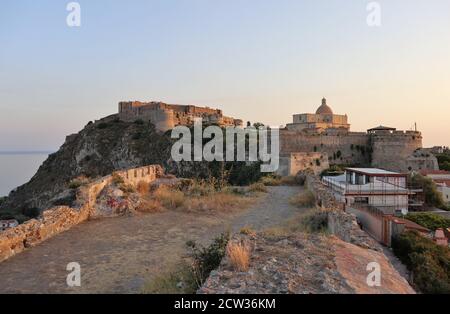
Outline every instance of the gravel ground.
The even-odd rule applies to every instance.
[[[138,293],[145,282],[179,261],[185,253],[185,244],[187,240],[194,240],[206,243],[225,230],[237,231],[246,225],[258,230],[277,225],[293,216],[301,210],[289,204],[289,199],[301,191],[300,187],[285,187],[270,187],[268,192],[254,206],[232,213],[219,213],[201,214],[170,211],[161,213],[97,220],[84,223],[12,258],[0,264],[0,293]],[[81,287],[71,288],[67,287],[66,280],[68,273],[66,267],[69,262],[78,262],[81,267]]]

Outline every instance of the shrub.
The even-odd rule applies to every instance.
[[[324,232],[326,232],[328,228],[328,213],[325,211],[315,211],[303,217],[301,222],[303,227],[305,231],[313,233]]]
[[[272,175],[266,175],[268,176],[263,176],[260,180],[260,182],[266,186],[277,186],[281,185],[281,182],[282,178],[278,176]]]
[[[253,184],[249,186],[249,191],[252,192],[260,192],[267,193],[267,189],[265,185],[262,183],[253,183]]]
[[[86,183],[81,179],[79,178],[74,178],[76,179],[73,179],[69,182],[68,187],[71,189],[77,189],[84,184]]]
[[[410,176],[410,181],[414,187],[415,186],[423,188],[424,193],[425,197],[425,204],[429,206],[433,206],[439,208],[446,208],[445,202],[444,202],[442,194],[437,190],[437,186],[431,178],[425,177],[419,174],[414,175]]]
[[[416,232],[408,231],[392,239],[392,247],[395,254],[407,267],[413,273],[413,284],[423,293],[450,293],[450,250],[446,247],[437,245],[433,241],[422,236]]]
[[[316,200],[314,195],[311,191],[307,190],[291,198],[290,201],[291,205],[292,205],[299,207],[311,207],[315,205]]]
[[[169,271],[163,273],[158,275],[152,280],[148,283],[144,285],[142,293],[147,294],[194,294],[198,288],[194,275],[191,268],[189,264],[185,262],[181,262],[173,267],[170,267]]]
[[[248,271],[249,265],[250,256],[250,252],[249,248],[242,244],[238,243],[229,243],[226,251],[229,258],[231,264],[235,270],[243,272]]]
[[[119,185],[119,189],[123,191],[123,192],[127,194],[129,193],[133,193],[137,190],[130,184],[127,184],[123,183]]]
[[[112,180],[113,184],[118,185],[122,184],[124,183],[124,179],[119,175],[117,173],[113,173],[112,176]]]
[[[161,187],[157,189],[154,193],[153,197],[162,204],[165,208],[170,209],[175,209],[181,207],[185,202],[185,197],[184,193],[178,190],[173,190],[165,186],[161,186]]]
[[[32,207],[30,208],[24,208],[22,211],[23,215],[24,215],[30,218],[37,218],[40,214],[40,210],[38,208]]]
[[[207,278],[212,270],[216,269],[220,264],[222,259],[225,255],[227,245],[230,237],[229,233],[222,233],[221,235],[215,238],[211,244],[207,247],[198,246],[196,242],[192,241],[188,241],[186,244],[190,252],[189,253],[193,260],[192,265],[192,270],[196,280],[197,288],[201,286]]]
[[[445,229],[450,227],[450,219],[442,217],[436,214],[425,212],[421,213],[409,213],[405,218],[418,224],[424,227],[434,231],[439,228],[441,228]]]
[[[0,208],[6,201],[7,197],[0,197]]]

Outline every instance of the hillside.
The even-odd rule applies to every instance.
[[[260,178],[259,164],[255,163],[248,165],[242,162],[173,162],[170,157],[171,149],[174,140],[170,136],[170,131],[165,133],[158,132],[153,124],[139,120],[132,122],[125,122],[119,119],[117,115],[111,115],[95,122],[89,122],[79,133],[67,136],[66,141],[56,153],[50,155],[30,181],[14,190],[0,206],[0,216],[5,217],[12,216],[21,221],[36,217],[42,210],[52,206],[61,205],[71,206],[74,199],[78,182],[85,182],[111,173],[116,170],[132,168],[153,164],[161,164],[167,173],[186,178],[204,178],[215,177],[219,182],[223,179],[233,184],[247,184]]]

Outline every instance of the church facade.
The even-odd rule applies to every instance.
[[[315,114],[304,113],[302,114],[295,114],[293,117],[293,123],[287,125],[286,128],[292,131],[302,131],[316,133],[321,133],[327,130],[333,129],[339,131],[350,131],[350,126],[347,115],[338,115],[333,113],[332,109],[328,106],[325,98],[323,98],[321,106],[317,110]]]

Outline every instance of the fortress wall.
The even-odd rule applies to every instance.
[[[95,209],[96,200],[98,196],[106,186],[112,182],[112,175],[108,175],[85,186],[80,187],[77,193],[76,207],[72,208],[67,206],[57,206],[44,211],[38,219],[32,219],[14,228],[8,229],[4,232],[0,232],[0,262],[1,262],[21,252],[27,248],[35,246],[59,233],[63,232],[84,221],[88,220]],[[125,183],[136,187],[139,181],[152,182],[163,174],[162,166],[156,165],[149,166],[115,172],[115,174],[123,178]]]
[[[349,132],[351,133],[329,135],[323,134],[306,134],[292,131],[280,130],[280,153],[285,154],[299,152],[312,152],[316,151],[328,154],[330,164],[368,164],[370,161],[370,155],[369,151],[370,145],[369,135],[365,133]],[[364,147],[364,154],[356,147]],[[339,150],[341,156],[337,157]]]
[[[308,169],[312,170],[316,175],[320,174],[324,170],[328,169],[329,167],[328,155],[324,153],[305,152],[307,153],[295,153],[289,154],[285,156],[280,156],[280,164],[278,169],[277,174],[283,176],[295,176],[298,172],[307,170]]]
[[[393,171],[403,172],[407,172],[406,159],[412,155],[417,149],[422,148],[422,137],[420,132],[405,132],[397,131],[393,134],[372,134],[371,138],[373,150],[372,160],[372,164],[374,167],[378,167]]]

